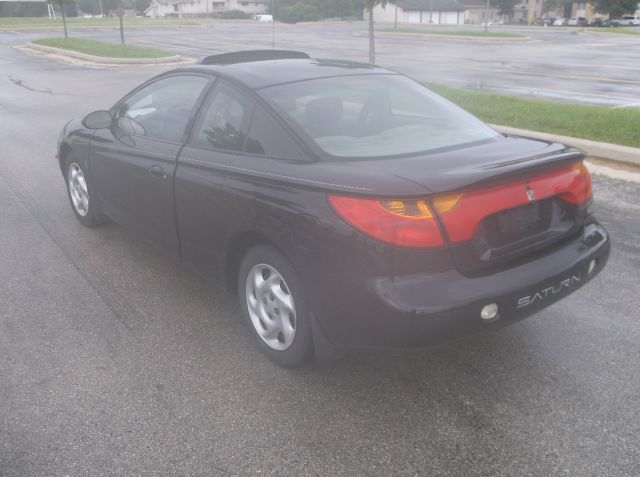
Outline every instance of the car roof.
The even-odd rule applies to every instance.
[[[330,77],[373,74],[391,74],[396,75],[400,73],[369,64],[344,60],[307,58],[309,59],[283,59],[241,62],[230,64],[196,65],[179,68],[173,71],[191,71],[204,72],[234,79],[253,89],[258,89],[279,84],[302,81],[313,79]]]

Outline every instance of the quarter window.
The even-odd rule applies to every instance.
[[[116,113],[118,127],[128,133],[176,142],[182,139],[196,102],[209,80],[203,76],[173,76],[161,79],[145,87],[128,98],[118,106]]]
[[[300,152],[296,146],[289,140],[285,133],[261,107],[257,105],[253,118],[245,147],[245,152],[258,155],[264,155],[270,157],[295,160],[300,160],[301,156]]]
[[[244,145],[247,127],[253,108],[253,101],[248,98],[240,92],[225,83],[220,83],[204,105],[203,110],[197,123],[191,141],[192,146],[209,149],[219,149],[231,151],[241,151]]]

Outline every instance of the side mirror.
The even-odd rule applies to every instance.
[[[89,129],[102,129],[111,127],[113,123],[113,117],[109,111],[102,110],[98,110],[91,113],[86,116],[82,121],[84,126]]]

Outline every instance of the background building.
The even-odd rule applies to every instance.
[[[423,24],[448,25],[463,24],[465,19],[465,7],[460,4],[457,0],[399,0],[394,4],[389,3],[383,8],[380,4],[373,9],[374,21],[379,22],[394,22],[397,14],[397,23],[408,24]]]
[[[176,16],[181,17],[208,16],[217,16],[229,11],[238,10],[250,14],[258,14],[265,13],[271,0],[255,0],[251,1],[237,0],[153,0],[151,4],[145,11],[145,16],[156,17]]]
[[[494,6],[490,6],[489,10],[486,9],[486,0],[458,0],[460,4],[464,7],[464,23],[469,24],[481,24],[488,20],[501,18],[498,13],[499,9]]]

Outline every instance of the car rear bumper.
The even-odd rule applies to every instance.
[[[487,331],[519,321],[558,301],[584,285],[600,272],[608,260],[610,249],[609,234],[596,221],[585,226],[581,234],[547,254],[515,267],[486,276],[471,278],[463,275],[456,270],[403,276],[363,278],[359,283],[352,278],[345,280],[335,277],[332,281],[332,306],[318,312],[314,311],[318,327],[328,342],[339,347],[387,347],[424,345],[479,331]],[[492,302],[498,305],[498,317],[489,321],[481,319],[481,309]]]

